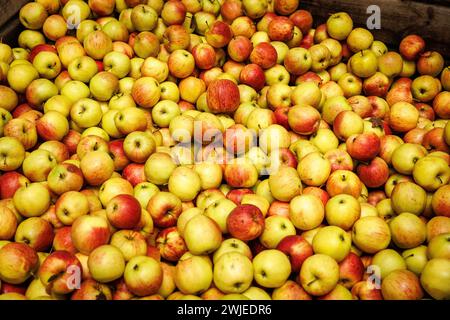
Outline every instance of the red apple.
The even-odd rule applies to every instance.
[[[210,83],[207,90],[207,100],[208,106],[212,113],[231,113],[235,111],[238,107],[240,103],[240,94],[238,86],[230,80],[226,79],[218,79],[220,80],[215,80]]]
[[[303,35],[306,36],[309,32],[312,27],[313,23],[313,18],[310,12],[306,10],[297,10],[289,16],[289,17],[294,24],[296,26],[300,29]]]
[[[163,230],[159,233],[156,239],[156,245],[160,252],[161,256],[165,259],[169,261],[173,261],[175,262],[179,260],[183,254],[187,252],[187,248],[184,240],[178,231],[177,227],[171,227]]]
[[[274,110],[274,115],[276,119],[276,123],[282,126],[286,129],[289,130],[291,129],[289,123],[288,116],[289,110],[290,112],[290,107],[279,107]]]
[[[43,262],[39,270],[39,277],[42,283],[46,288],[47,292],[57,294],[67,294],[75,290],[76,284],[76,273],[82,271],[82,265],[75,255],[66,251],[55,251],[48,256]]]
[[[425,42],[423,38],[417,35],[409,35],[402,39],[399,46],[399,51],[404,58],[408,60],[416,60],[421,55],[425,48]]]
[[[2,199],[6,199],[11,198],[15,195],[16,190],[30,182],[26,177],[21,174],[16,172],[17,171],[11,171],[3,174],[0,178],[0,198]]]
[[[108,147],[109,145],[109,152],[111,156],[114,161],[115,170],[119,171],[124,169],[130,162],[125,153],[123,146],[124,140],[122,139],[117,139],[119,140],[114,140],[109,142]]]
[[[247,194],[254,194],[254,192],[250,189],[244,188],[240,188],[242,189],[234,189],[227,193],[226,198],[234,202],[236,205],[240,205],[243,197]]]
[[[71,226],[66,226],[56,230],[55,236],[53,240],[53,248],[57,251],[65,251],[69,252],[73,254],[77,253],[77,250],[73,244],[71,236],[71,230],[72,230]]]
[[[253,49],[250,55],[250,59],[251,63],[258,64],[261,68],[266,69],[270,68],[276,64],[278,56],[276,49],[269,43],[263,42],[256,45]]]
[[[248,85],[257,91],[259,91],[264,87],[265,83],[265,77],[263,69],[258,65],[256,64],[247,64],[242,70],[240,74],[240,83]]]
[[[198,44],[193,47],[191,52],[194,58],[197,67],[201,69],[207,70],[212,68],[215,64],[216,60],[216,53],[214,49],[210,44],[206,43],[201,43],[199,44]]]
[[[139,201],[133,196],[126,194],[120,194],[111,199],[107,204],[106,209],[106,213],[109,221],[114,227],[122,229],[133,229],[140,222],[141,216],[141,207]]]
[[[314,254],[312,246],[301,236],[297,235],[291,235],[283,238],[279,243],[276,248],[276,249],[281,251],[286,254],[289,258],[291,263],[292,271],[298,273],[296,272],[300,272],[301,267],[304,261],[310,256]]]
[[[233,38],[228,45],[227,50],[229,57],[233,60],[237,62],[243,62],[247,60],[252,52],[253,46],[251,42],[247,37],[239,35]]]
[[[145,174],[145,169],[144,171],[145,166],[146,165],[142,164],[131,163],[124,168],[122,173],[122,177],[130,182],[133,186],[133,187],[140,183],[148,181],[147,180]]]
[[[231,235],[236,238],[245,241],[249,241],[255,239],[261,235],[264,229],[264,219],[263,215],[261,211],[258,207],[248,204],[240,205],[234,209],[227,217],[227,227]]]
[[[182,212],[182,205],[181,201],[178,197],[171,193],[167,192],[159,192],[152,197],[149,201],[147,206],[147,210],[151,215],[156,226],[164,228],[175,226],[178,218]]]
[[[357,173],[361,180],[367,187],[372,188],[376,188],[384,185],[389,177],[389,168],[385,161],[382,158],[376,157],[367,164],[362,164],[358,165],[357,169]]]
[[[347,148],[348,153],[355,159],[361,161],[367,162],[371,160],[377,156],[380,151],[380,140],[378,136],[374,133],[363,133],[361,134],[356,134],[349,137],[346,142]]]
[[[222,21],[216,20],[210,27],[205,34],[206,40],[209,44],[215,48],[221,48],[227,46],[230,41],[233,35],[232,31],[229,25]]]
[[[271,203],[271,204],[268,211],[267,216],[280,216],[284,217],[289,218],[289,202],[275,201]]]
[[[269,23],[268,30],[268,35],[272,41],[279,41],[286,42],[292,39],[294,34],[294,23],[287,17],[281,16],[277,16]]]
[[[339,264],[339,283],[348,289],[351,289],[355,284],[363,279],[365,269],[363,264],[359,256],[352,252],[350,252]]]

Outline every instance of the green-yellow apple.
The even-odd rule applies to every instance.
[[[13,137],[2,137],[0,140],[0,156],[1,154],[0,161],[0,169],[3,171],[10,171],[15,170],[21,166],[25,158],[25,150],[21,142],[17,139]]]
[[[337,40],[342,40],[346,39],[351,32],[353,28],[353,22],[351,18],[347,13],[343,12],[339,12],[334,14],[329,17],[326,24],[327,28],[327,33],[333,38]]]
[[[422,272],[420,279],[422,286],[429,295],[435,299],[442,300],[448,300],[450,297],[450,259],[433,259],[428,262]]]
[[[37,182],[41,182],[47,180],[47,177],[50,172],[57,164],[55,157],[47,150],[36,150],[29,154],[25,159],[23,163],[23,168],[24,174],[30,181]]]
[[[426,190],[432,192],[436,190],[443,185],[447,184],[450,179],[450,168],[447,161],[441,158],[438,158],[426,156],[426,157],[419,159],[415,164],[413,170],[413,176],[415,181],[422,187]]]
[[[331,170],[331,165],[330,161],[326,158],[319,152],[311,152],[300,160],[297,167],[297,170],[300,178],[303,183],[309,186],[320,186],[324,184],[327,180],[330,174]]]
[[[362,78],[366,78],[370,77],[376,73],[378,65],[377,64],[377,58],[374,52],[371,50],[366,49],[356,53],[350,58],[350,63],[351,71],[357,76]]]
[[[21,215],[25,217],[33,217],[42,215],[46,211],[50,205],[50,195],[49,191],[43,184],[39,183],[30,183],[18,189],[15,193],[13,199],[14,205]]]
[[[326,205],[325,212],[327,222],[331,225],[337,226],[345,230],[351,229],[354,223],[359,219],[361,211],[361,207],[357,199],[349,195],[345,194],[341,194],[333,197],[328,201]]]
[[[423,188],[418,185],[411,182],[401,182],[396,185],[393,190],[391,196],[392,203],[392,207],[395,213],[399,214],[404,212],[408,212],[416,215],[420,215],[425,209],[426,205],[426,199],[427,197],[426,192]]]
[[[339,266],[334,259],[324,254],[316,254],[307,258],[302,265],[299,276],[302,287],[310,294],[316,296],[322,296],[332,291],[337,285],[339,278]]]
[[[265,220],[264,229],[260,237],[260,241],[266,248],[273,249],[277,247],[281,240],[287,236],[297,234],[294,226],[290,219],[286,217],[274,215],[269,217]]]
[[[129,290],[136,295],[141,296],[146,296],[154,294],[158,291],[162,283],[163,273],[160,263],[153,258],[146,256],[137,256],[133,258],[126,264],[124,272],[124,280]]]
[[[398,270],[407,270],[406,264],[404,260],[400,254],[396,251],[392,249],[385,249],[376,253],[373,257],[372,261],[372,265],[377,266],[379,269],[381,279],[383,279],[387,276],[393,271]]]
[[[195,255],[188,258],[179,261],[176,266],[175,277],[175,282],[177,287],[182,293],[187,294],[196,294],[201,293],[207,290],[210,286],[213,280],[213,274],[212,265],[206,260],[200,256],[195,256]]]
[[[103,245],[95,249],[90,253],[88,261],[88,265],[91,275],[93,279],[99,282],[104,283],[110,282],[115,280],[119,278],[123,275],[125,268],[125,260],[121,251],[112,245]]]
[[[248,257],[238,252],[228,252],[221,255],[214,265],[213,277],[215,286],[224,293],[241,293],[249,288],[253,280],[253,265]]]
[[[220,257],[224,254],[232,252],[236,252],[241,254],[245,256],[250,259],[252,259],[252,253],[248,245],[244,242],[238,239],[234,238],[231,238],[224,240],[218,249],[214,252],[213,259],[214,265],[218,261]]]
[[[450,257],[450,233],[444,233],[434,237],[428,244],[428,246],[427,255],[429,259],[442,258],[449,259]]]
[[[404,143],[399,146],[393,151],[391,160],[393,166],[396,171],[402,174],[407,175],[411,174],[417,161],[427,155],[427,150],[423,146],[416,144],[408,143]]]
[[[256,255],[253,261],[254,278],[257,283],[261,286],[265,288],[275,288],[279,287],[285,283],[289,276],[291,272],[291,266],[288,258],[285,254],[278,250],[272,249],[268,249],[270,250],[265,250]]]
[[[417,275],[421,274],[425,266],[428,261],[427,254],[427,246],[423,245],[418,246],[418,247],[406,250],[402,252],[402,256],[405,261],[408,270],[412,271],[413,272]]]
[[[313,240],[313,249],[316,254],[325,254],[333,258],[338,262],[342,261],[346,257],[350,251],[351,245],[351,240],[350,235],[340,228],[335,226],[327,226],[320,229],[315,236]]]
[[[390,230],[388,225],[382,218],[378,217],[365,217],[356,221],[352,229],[352,240],[355,245],[360,249],[367,253],[375,253],[383,249],[387,248],[390,242],[391,238]]]
[[[210,253],[216,250],[220,245],[222,241],[222,234],[219,227],[215,221],[208,217],[204,215],[198,215],[190,219],[186,225],[184,231],[184,236],[186,244],[190,252],[194,254],[205,254]]]
[[[227,219],[231,212],[236,208],[236,204],[232,201],[228,199],[224,198],[220,198],[208,206],[205,211],[204,214],[215,221],[219,226],[223,234],[228,232]]]
[[[405,212],[395,217],[390,221],[389,225],[391,232],[392,240],[397,247],[404,249],[408,249],[416,247],[423,243],[426,239],[426,225],[420,218],[413,214]]]
[[[271,300],[271,298],[269,294],[264,290],[258,287],[252,286],[245,291],[242,294],[249,298],[251,300]]]
[[[290,219],[296,228],[303,230],[310,230],[315,228],[321,224],[325,215],[324,208],[322,201],[317,197],[313,195],[307,195],[305,194],[294,197],[289,204],[289,215]]]
[[[302,189],[302,184],[299,176],[297,172],[294,168],[285,166],[287,167],[281,167],[275,172],[270,175],[269,180],[269,184],[271,192],[274,198],[281,201],[289,201],[293,198],[301,193]]]

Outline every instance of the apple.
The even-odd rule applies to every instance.
[[[358,198],[361,194],[362,188],[362,184],[359,178],[356,174],[349,170],[344,170],[340,169],[331,173],[327,181],[326,190],[331,197],[340,194],[348,194],[356,198]]]
[[[316,254],[325,254],[333,258],[338,262],[342,261],[348,254],[350,252],[351,242],[350,236],[342,229],[338,227],[334,226],[327,226],[320,229],[314,237],[312,245],[313,249]]]
[[[184,229],[184,239],[188,248],[191,253],[196,254],[203,254],[215,251],[219,247],[222,240],[222,236],[219,227],[215,221],[208,217],[203,215],[197,215],[190,219],[186,225]],[[203,241],[199,242],[198,240],[200,237]]]
[[[367,162],[375,158],[378,153],[379,153],[380,149],[380,140],[376,134],[372,133],[363,133],[361,134],[356,134],[352,135],[346,140],[347,150],[348,152],[354,159]]]
[[[353,225],[360,217],[361,207],[357,199],[349,195],[345,194],[341,194],[335,196],[328,200],[325,209],[325,215],[328,223],[333,226],[337,226],[345,230],[349,230]]]
[[[371,216],[361,218],[354,223],[352,230],[352,241],[357,247],[365,252],[370,254],[375,253],[386,248],[389,244],[391,239],[391,235],[390,230],[388,225],[382,218],[378,217],[369,217]],[[375,243],[374,239],[378,239]]]
[[[416,184],[412,182],[407,181],[405,182],[401,182],[396,185],[392,191],[391,197],[392,203],[392,207],[395,213],[400,214],[404,212],[408,212],[416,215],[420,215],[424,211],[426,204],[426,192],[423,188]]]
[[[314,254],[305,260],[300,271],[300,282],[305,291],[314,296],[321,296],[327,294],[335,288],[339,279],[339,266],[333,258],[323,254]]]
[[[156,239],[157,246],[159,249],[161,256],[165,259],[171,261],[178,261],[183,254],[187,252],[187,248],[185,243],[183,239],[178,231],[177,227],[171,227],[161,231],[158,235]]]
[[[50,247],[54,236],[52,227],[50,223],[43,219],[38,217],[32,217],[25,220],[18,225],[14,238],[16,243],[24,243],[28,245],[36,251],[44,251]]]
[[[18,224],[18,222],[15,215],[13,211],[6,207],[1,206],[3,207],[0,207],[0,215],[1,219],[0,228],[0,239],[3,240],[8,240],[14,237]]]
[[[276,249],[281,251],[286,254],[289,258],[291,263],[292,271],[295,272],[299,272],[301,267],[303,263],[309,256],[313,255],[313,249],[311,245],[302,237],[297,235],[290,235],[283,238],[277,246]]]
[[[262,213],[260,209],[254,205],[248,204],[242,204],[237,207],[228,215],[227,220],[227,228],[230,233],[233,237],[241,240],[246,241],[252,240],[258,238],[262,233],[264,229],[264,218]]]
[[[444,233],[433,237],[433,238],[428,244],[427,255],[429,259],[442,258],[447,258],[450,256],[449,251],[450,253],[449,246],[446,244],[448,243],[449,233]]]
[[[251,63],[257,64],[264,69],[268,69],[276,65],[278,55],[276,50],[270,43],[266,42],[262,42],[255,45],[250,55],[250,59]]]
[[[102,151],[91,151],[86,154],[81,161],[80,168],[86,181],[91,185],[98,186],[110,178],[114,170],[114,162],[111,158],[106,152]]]
[[[71,300],[113,300],[113,295],[110,288],[106,285],[96,281],[92,279],[87,279],[80,284],[80,288],[75,291],[71,296]]]
[[[211,69],[215,64],[216,53],[213,47],[207,43],[200,43],[198,44],[192,48],[191,52],[195,60],[195,63],[198,68],[206,70]],[[233,47],[234,46],[230,41],[230,45]],[[232,55],[229,56],[232,57]]]
[[[422,37],[412,34],[414,35],[409,35],[403,38],[399,46],[399,51],[404,58],[408,60],[417,60],[421,54],[422,54],[425,48],[425,42]]]
[[[140,296],[146,296],[154,294],[158,291],[162,283],[163,277],[163,271],[158,261],[150,257],[144,256],[135,256],[126,264],[124,272],[124,278],[127,288],[134,294]]]
[[[288,116],[288,120],[290,128],[295,132],[299,134],[305,135],[309,135],[316,132],[318,130],[321,117],[320,113],[314,108],[308,105],[303,105],[299,104],[289,109]]]
[[[365,164],[361,164],[357,167],[357,171],[358,175],[363,183],[368,187],[374,188],[379,187],[385,184],[389,177],[389,169],[387,164],[382,158],[376,157],[370,163],[366,165]]]
[[[372,264],[379,268],[380,275],[382,280],[383,280],[391,273],[397,270],[406,270],[406,266],[405,262],[402,257],[399,253],[392,249],[386,249],[378,252],[373,256]]]
[[[254,278],[256,282],[261,286],[265,288],[277,288],[284,284],[288,278],[291,272],[291,268],[290,264],[289,259],[285,254],[278,250],[271,249],[269,250],[264,250],[254,257],[253,262]]]
[[[428,260],[427,255],[427,247],[423,245],[420,245],[420,246],[410,249],[403,251],[402,256],[405,261],[408,270],[413,272],[417,275],[421,274]]]
[[[123,274],[125,269],[125,261],[124,257],[119,249],[114,246],[110,245],[102,245],[93,250],[89,255],[88,261],[88,265],[92,278],[97,281],[101,283],[105,283],[113,281],[120,278]]]
[[[168,0],[164,5],[161,12],[161,17],[166,25],[171,26],[171,25],[182,24],[185,18],[186,14],[186,8],[184,4],[180,1],[174,0]]]
[[[449,189],[450,189],[448,185],[445,185],[436,190],[432,197],[432,206],[434,213],[438,216],[444,216],[448,217],[448,209],[450,205],[447,195]]]
[[[395,217],[390,221],[389,225],[391,232],[392,240],[398,248],[407,249],[413,248],[418,246],[424,242],[426,238],[426,227],[424,222],[419,218],[415,215],[407,212],[405,212]]]
[[[313,22],[313,18],[310,12],[306,10],[300,10],[302,9],[298,10],[297,10],[290,15],[289,18],[293,21],[294,25],[298,27],[301,30],[302,34],[306,36],[309,32],[312,27]],[[294,3],[293,1],[292,4]]]
[[[133,8],[130,15],[131,22],[135,29],[140,32],[149,31],[153,30],[156,26],[158,17],[158,13],[151,6],[144,4],[139,4]]]
[[[433,259],[428,262],[423,270],[420,278],[420,282],[425,291],[431,296],[435,299],[443,300],[448,298],[450,295],[450,290],[448,284],[449,272],[448,274],[449,261],[448,259],[444,259]]]
[[[445,185],[448,181],[450,177],[450,171],[448,166],[448,162],[443,159],[427,156],[426,157],[419,159],[414,166],[413,173],[414,180],[422,187],[429,191],[434,191],[443,185]]]
[[[135,131],[127,135],[127,136],[123,142],[123,148],[125,156],[131,161],[135,162],[140,164],[145,163],[148,158],[155,150],[155,140],[151,134],[146,132]]]
[[[366,49],[354,54],[350,59],[350,63],[351,71],[357,76],[363,78],[367,78],[371,77],[376,74],[377,70],[377,58],[375,54],[372,50]],[[402,63],[401,66],[402,68]]]
[[[77,250],[83,254],[88,255],[96,248],[100,246],[108,243],[110,238],[110,233],[109,229],[108,222],[105,218],[98,216],[85,215],[77,218],[72,225],[72,239],[73,243]]]
[[[442,70],[444,66],[444,60],[441,54],[435,51],[428,51],[420,55],[417,61],[417,71],[422,75],[429,75],[435,77],[439,75]]]
[[[205,291],[210,287],[213,280],[213,274],[212,265],[208,257],[207,259],[201,256],[197,256],[193,255],[193,256],[180,259],[176,266],[175,275],[175,282],[176,286],[182,293],[186,294],[190,294],[201,293]]]
[[[215,286],[224,293],[242,293],[250,287],[253,279],[253,265],[250,259],[241,253],[237,252],[227,252],[220,256],[214,265],[213,278]]]
[[[19,16],[20,21],[27,29],[36,30],[40,29],[43,25],[48,16],[47,12],[45,8],[42,4],[37,2],[32,2],[34,3],[29,3],[25,5],[20,9]]]
[[[443,216],[435,216],[428,221],[426,226],[427,228],[427,241],[430,242],[434,237],[447,232],[450,231],[450,218]]]
[[[283,216],[275,215],[268,217],[265,221],[264,229],[259,239],[261,243],[264,247],[272,249],[277,247],[277,246],[284,237],[291,235],[295,235],[295,228],[293,224],[289,219],[290,218]]]
[[[160,53],[160,48],[159,41],[157,37],[153,32],[145,31],[140,33],[136,36],[135,41],[132,47],[137,57],[144,59],[150,57],[155,57]],[[138,65],[144,61],[141,60],[134,60],[134,62]],[[132,69],[133,71],[133,58],[131,62],[132,64]],[[140,77],[136,77],[136,79],[138,78]]]
[[[407,270],[396,270],[391,273],[383,280],[381,289],[384,300],[420,300],[423,296],[423,291],[420,284],[419,278],[413,273]]]
[[[437,85],[437,81],[432,76],[426,75],[421,76],[414,79],[411,85],[411,90],[414,98],[421,102],[428,102],[434,99],[440,90],[439,86]]]
[[[440,118],[445,119],[449,119],[450,117],[450,112],[448,106],[448,102],[450,98],[450,94],[449,91],[445,91],[438,93],[435,97],[433,101],[433,108],[435,112]]]
[[[156,226],[167,227],[174,226],[178,217],[181,213],[181,201],[178,197],[171,193],[167,192],[161,192],[154,195],[148,202],[147,209],[150,214],[151,215]]]
[[[133,196],[126,194],[122,194],[114,197],[108,201],[106,208],[106,213],[109,221],[114,227],[122,229],[131,229],[135,227],[140,222],[141,218],[141,207],[139,202]]]
[[[355,284],[352,288],[351,292],[353,296],[355,299],[364,300],[383,300],[383,295],[382,297],[381,289],[376,288],[372,283],[366,280],[362,281],[360,281]]]
[[[333,38],[337,40],[342,40],[346,39],[348,35],[349,35],[353,28],[353,22],[351,18],[347,13],[343,12],[339,12],[331,15],[328,19],[326,25],[326,29],[328,34]]]
[[[280,16],[275,16],[269,23],[267,32],[269,37],[272,41],[280,41],[285,42],[289,41],[293,38],[294,34],[294,24],[288,17]]]
[[[239,105],[240,95],[239,90],[236,84],[229,80],[225,79],[217,80],[210,83],[207,90],[207,101],[209,109],[214,113],[222,113],[220,112],[230,113],[236,111]]]

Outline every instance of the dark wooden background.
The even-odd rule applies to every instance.
[[[366,12],[368,5],[378,5],[381,10],[381,30],[372,30],[376,39],[383,41],[395,49],[403,36],[412,33],[416,33],[424,37],[427,42],[427,49],[440,51],[450,61],[450,0],[424,0],[420,1],[400,0],[300,0],[300,8],[311,10],[315,19],[315,25],[325,22],[329,15],[335,12],[344,11],[350,13],[356,25],[365,26],[369,16]],[[6,42],[14,44],[20,29],[20,25],[17,18],[17,14],[20,8],[28,0],[0,0],[0,37]]]

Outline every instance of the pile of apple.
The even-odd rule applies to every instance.
[[[351,17],[345,12],[331,14],[327,22],[314,28],[311,13],[298,9],[298,0],[41,0],[25,4],[18,15],[25,29],[19,36],[17,49],[0,42],[0,299],[450,299],[450,71],[439,52],[427,51],[423,38],[411,34],[402,40],[397,51],[390,51],[365,28],[354,28]]]

